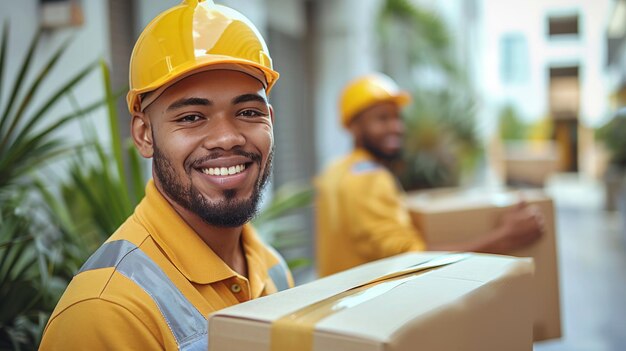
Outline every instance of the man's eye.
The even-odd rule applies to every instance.
[[[182,122],[194,122],[198,121],[202,118],[201,116],[196,114],[191,114],[193,115],[187,115],[182,117],[177,121]]]
[[[245,117],[257,117],[266,116],[266,114],[260,111],[251,109],[247,109],[240,112],[239,115]]]

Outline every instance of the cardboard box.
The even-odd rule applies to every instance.
[[[495,255],[430,253],[409,253],[370,263],[288,290],[221,310],[209,316],[209,350],[322,351],[414,350],[515,351],[532,350],[532,301],[528,292],[531,288],[533,267],[532,260]],[[389,273],[408,269],[418,272],[389,278]]]
[[[561,331],[558,274],[553,201],[541,190],[525,190],[520,192],[475,190],[443,189],[408,193],[407,203],[414,222],[429,243],[449,243],[470,240],[486,233],[495,227],[502,213],[519,201],[520,195],[529,203],[538,207],[545,219],[546,232],[538,242],[526,248],[512,252],[502,252],[502,254],[534,258],[535,266],[535,287],[534,291],[536,316],[534,328],[534,340],[538,341],[561,337]]]
[[[543,186],[548,178],[556,171],[559,166],[559,159],[555,141],[550,140],[546,141],[533,140],[531,141],[506,141],[504,145],[505,150],[503,160],[507,184],[519,184],[535,186]]]

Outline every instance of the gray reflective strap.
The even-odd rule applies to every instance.
[[[80,270],[80,272],[101,268],[115,267],[117,271],[134,282],[146,292],[153,299],[171,330],[178,344],[180,350],[191,351],[208,349],[207,320],[202,315],[183,295],[156,263],[151,260],[143,251],[130,242],[122,240],[106,243],[95,252]]]
[[[372,161],[371,161],[366,160],[355,163],[351,168],[351,172],[355,174],[365,173],[377,170],[382,169],[382,166],[377,163]]]
[[[279,261],[278,263],[271,267],[268,271],[270,277],[274,283],[278,291],[285,290],[289,288],[288,274],[289,270],[284,260],[280,254],[271,246],[267,245],[268,249],[274,254]]]
[[[278,291],[287,290],[289,287],[287,276],[284,268],[281,263],[277,263],[277,264],[270,268],[268,272]]]
[[[111,267],[116,267],[122,259],[131,251],[137,249],[137,246],[125,240],[119,240],[117,241],[107,242],[98,249],[84,264],[79,271],[79,273],[90,270]]]

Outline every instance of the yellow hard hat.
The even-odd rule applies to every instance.
[[[374,73],[356,79],[348,83],[341,96],[340,105],[341,121],[344,127],[345,127],[361,112],[376,103],[388,101],[394,102],[399,106],[404,106],[411,102],[411,98],[408,92],[400,90],[397,84],[389,77],[381,73]]]
[[[242,14],[230,8],[214,4],[212,0],[184,0],[182,3],[160,14],[149,23],[138,38],[131,56],[129,78],[130,89],[127,95],[127,102],[130,113],[141,109],[140,95],[167,86],[199,70],[214,68],[223,65],[245,72],[256,71],[261,78],[268,93],[280,75],[274,71],[268,49],[264,40],[254,25]]]

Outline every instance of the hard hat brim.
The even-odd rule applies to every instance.
[[[211,55],[205,58],[196,58],[196,60],[177,67],[168,74],[161,77],[150,84],[140,89],[130,89],[127,95],[127,103],[131,114],[140,111],[139,95],[156,90],[164,86],[168,86],[181,79],[189,75],[212,69],[214,65],[232,64],[249,66],[260,70],[265,75],[266,93],[269,94],[274,84],[279,77],[279,73],[267,67],[248,60],[235,58],[228,56]]]
[[[402,108],[406,106],[412,102],[412,98],[410,94],[406,91],[398,91],[398,92],[386,98],[376,99],[370,101],[365,105],[354,111],[344,111],[345,114],[342,117],[342,123],[344,127],[347,127],[354,118],[358,115],[372,106],[376,104],[387,102],[391,102]]]

